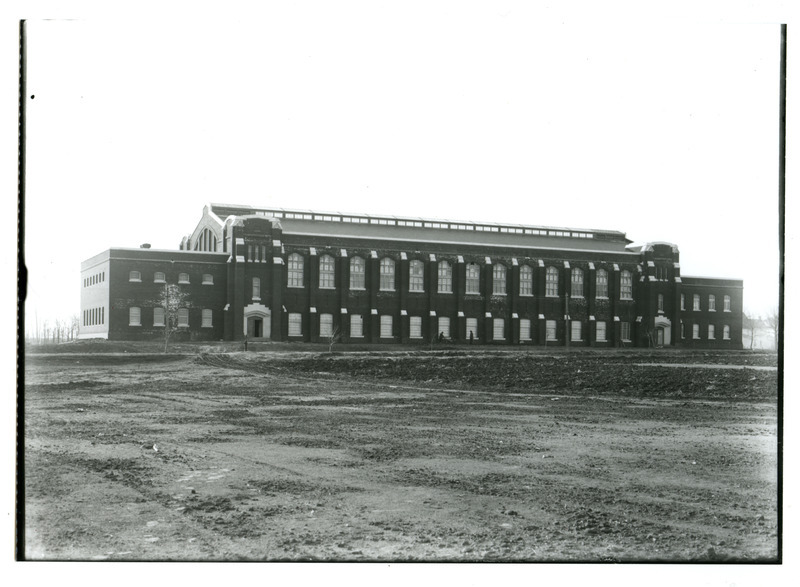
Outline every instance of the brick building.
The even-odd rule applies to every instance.
[[[181,241],[180,250],[110,249],[82,263],[81,337],[138,340],[161,338],[169,311],[163,310],[166,289],[180,294],[175,340],[240,340],[323,341],[339,334],[344,342],[420,343],[441,337],[454,342],[549,346],[742,348],[742,280],[681,276],[678,246],[663,242],[634,246],[622,232],[332,213],[208,204],[195,230]]]

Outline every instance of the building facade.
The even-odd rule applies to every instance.
[[[110,249],[82,263],[81,337],[120,340],[161,339],[169,319],[175,328],[174,340],[266,340],[320,342],[335,337],[345,343],[426,343],[434,339],[481,344],[597,347],[678,347],[742,349],[742,280],[681,276],[678,246],[659,242],[634,246],[622,232],[331,213],[209,204],[194,231],[182,240],[179,250]]]

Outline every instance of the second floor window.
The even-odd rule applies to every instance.
[[[465,292],[468,294],[480,294],[480,267],[474,263],[469,263],[466,268],[466,273]]]
[[[380,262],[380,281],[379,288],[383,291],[395,291],[395,261],[389,258],[383,258]]]
[[[693,297],[693,311],[700,311],[700,297],[698,294],[694,294]]]
[[[335,263],[334,258],[328,255],[323,255],[320,257],[319,272],[319,288],[331,289],[334,288]]]
[[[598,269],[595,276],[596,278],[596,298],[608,298],[608,272],[604,269]]]
[[[260,278],[254,277],[252,280],[252,299],[256,300],[260,300],[261,287],[260,284]]]
[[[519,296],[529,296],[533,295],[533,269],[528,265],[522,265],[520,268],[520,279]]]
[[[578,268],[573,268],[571,274],[571,293],[570,291],[572,297],[583,297],[583,286],[584,288],[583,279],[583,270]]]
[[[657,299],[657,310],[663,312],[664,310],[664,295],[662,294],[658,294]]]
[[[731,298],[729,295],[725,295],[723,299],[723,311],[728,312],[732,311],[731,310]]]
[[[438,265],[438,293],[452,293],[452,268],[449,262],[445,261],[440,261]]]
[[[506,267],[500,263],[493,266],[493,286],[492,291],[493,295],[505,295],[507,290],[506,287]]]
[[[708,298],[708,310],[711,311],[716,311],[716,303],[715,296],[713,295],[709,295]]]
[[[288,287],[303,287],[304,260],[302,256],[296,253],[291,253],[288,258]]]
[[[546,296],[551,297],[558,297],[558,285],[559,277],[557,268],[552,266],[548,266],[546,270]]]
[[[350,289],[361,290],[365,289],[365,259],[355,256],[350,259]]]
[[[422,261],[418,260],[412,260],[409,264],[409,291],[416,292],[424,292],[424,265]]]
[[[622,271],[621,275],[620,286],[620,299],[625,300],[629,300],[633,299],[632,292],[633,285],[631,272],[627,271]]]

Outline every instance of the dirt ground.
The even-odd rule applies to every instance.
[[[585,561],[778,561],[777,376],[775,354],[733,353],[444,350],[438,351],[384,350],[327,353],[256,347],[247,352],[221,352],[224,348],[184,348],[167,355],[101,346],[102,354],[77,345],[71,353],[28,354],[24,371],[24,554],[28,559],[67,560]]]

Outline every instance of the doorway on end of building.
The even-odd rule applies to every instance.
[[[659,348],[671,345],[671,321],[663,316],[659,316],[655,318],[655,346]]]
[[[248,339],[270,339],[271,335],[271,312],[268,308],[260,304],[252,304],[244,307],[245,334]]]

